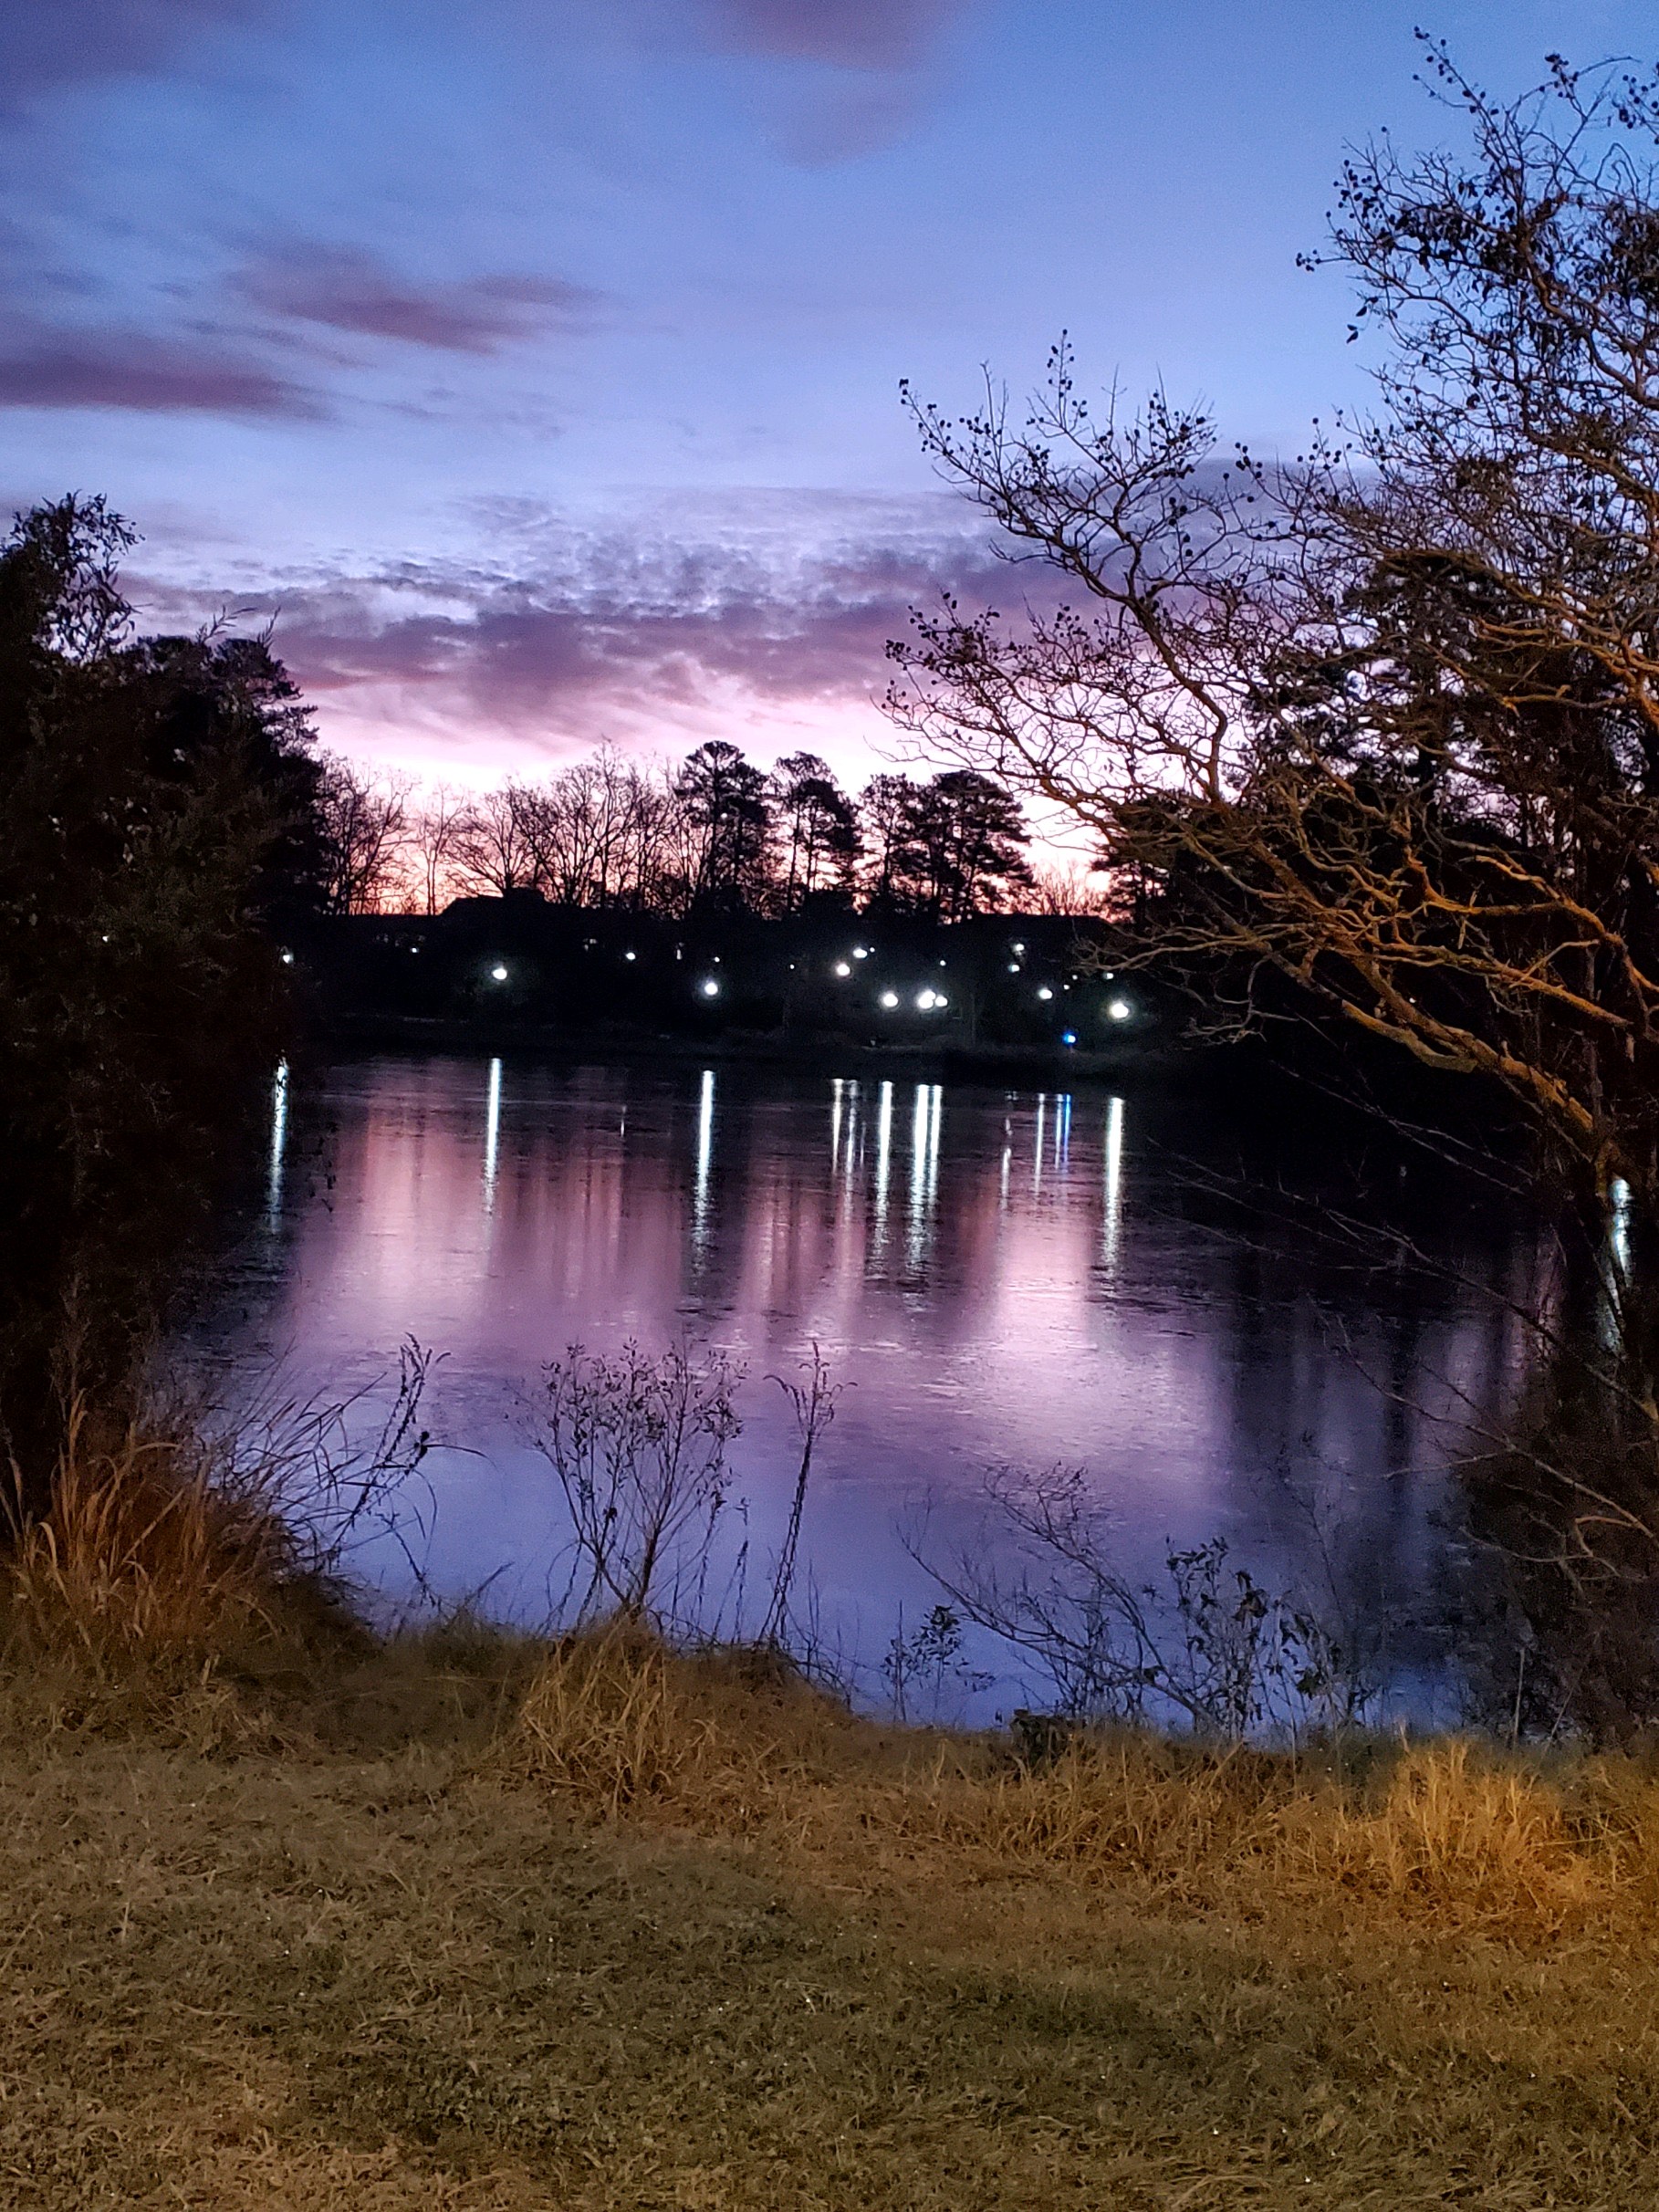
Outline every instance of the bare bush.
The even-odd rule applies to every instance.
[[[800,1531],[815,1447],[833,1418],[838,1388],[830,1380],[830,1371],[816,1342],[812,1344],[806,1382],[798,1383],[774,1377],[790,1402],[802,1447],[784,1541],[775,1567],[767,1612],[760,1631],[761,1643],[781,1648],[792,1641],[791,1599],[797,1570]]]
[[[1061,1466],[1038,1475],[1003,1468],[988,1478],[982,1538],[944,1564],[929,1559],[919,1539],[911,1547],[962,1618],[997,1637],[1035,1664],[1062,1721],[1166,1724],[1181,1718],[1200,1734],[1232,1740],[1357,1726],[1374,1704],[1375,1690],[1358,1652],[1345,1645],[1311,1610],[1261,1587],[1245,1568],[1230,1566],[1225,1539],[1168,1555],[1164,1588],[1132,1581],[1117,1566],[1109,1528],[1089,1492],[1083,1470]]]
[[[733,1401],[739,1373],[717,1352],[699,1361],[683,1345],[653,1357],[631,1341],[613,1356],[590,1354],[578,1344],[547,1366],[534,1435],[537,1445],[555,1472],[570,1516],[576,1556],[574,1621],[579,1623],[614,1612],[637,1620],[683,1612],[692,1576],[700,1590],[727,1491],[726,1449],[742,1426]]]

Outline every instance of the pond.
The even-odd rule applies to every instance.
[[[220,1352],[305,1394],[380,1390],[406,1336],[442,1354],[426,1412],[435,1434],[413,1545],[428,1588],[530,1621],[546,1618],[569,1574],[560,1493],[527,1425],[542,1364],[578,1341],[594,1351],[689,1341],[726,1352],[746,1372],[719,1572],[759,1584],[782,1539],[798,1454],[785,1381],[818,1349],[840,1391],[804,1509],[801,1579],[820,1628],[874,1680],[895,1633],[924,1620],[940,1593],[925,1565],[996,1546],[983,1500],[993,1470],[1079,1467],[1128,1581],[1158,1580],[1167,1553],[1218,1539],[1267,1586],[1385,1627],[1396,1695],[1414,1704],[1434,1699],[1454,1456],[1509,1393],[1518,1351],[1501,1292],[1526,1258],[1511,1228],[1424,1186],[1411,1156],[1381,1142],[1362,1160],[1258,1124],[1243,1135],[1226,1104],[1101,1086],[1042,1091],[852,1072],[815,1076],[728,1065],[560,1065],[530,1058],[383,1055],[277,1078],[266,1189],[204,1332]],[[1349,1235],[1349,1218],[1404,1227],[1432,1268],[1391,1267],[1387,1236]],[[389,1543],[365,1561],[392,1596],[408,1594],[410,1563]]]

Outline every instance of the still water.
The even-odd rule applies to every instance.
[[[900,1620],[919,1621],[939,1594],[917,1558],[986,1542],[981,1497],[990,1468],[1082,1466],[1129,1575],[1154,1575],[1168,1550],[1222,1537],[1266,1583],[1399,1622],[1398,1673],[1427,1676],[1452,1461],[1467,1422],[1499,1406],[1516,1355],[1499,1298],[1512,1250],[1436,1205],[1411,1226],[1445,1262],[1437,1288],[1403,1289],[1278,1204],[1286,1151],[1241,1168],[1224,1116],[1105,1087],[1051,1091],[718,1068],[561,1067],[527,1059],[370,1057],[276,1081],[264,1201],[217,1315],[216,1340],[251,1371],[279,1367],[287,1388],[329,1394],[378,1385],[407,1335],[443,1353],[427,1411],[436,1435],[415,1544],[430,1586],[447,1596],[487,1588],[491,1609],[539,1618],[562,1583],[563,1521],[552,1473],[527,1439],[525,1407],[543,1362],[570,1346],[708,1344],[746,1371],[727,1530],[759,1574],[780,1539],[796,1463],[784,1379],[818,1346],[841,1390],[805,1511],[801,1552],[819,1617],[872,1674]],[[1398,1209],[1408,1168],[1385,1153],[1342,1184]],[[367,1561],[394,1595],[407,1590],[408,1567],[391,1546]]]

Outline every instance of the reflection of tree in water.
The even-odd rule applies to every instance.
[[[310,838],[316,780],[308,722],[279,665],[258,639],[217,637],[133,639],[114,569],[132,534],[98,501],[67,500],[23,516],[0,551],[0,1425],[26,1517],[41,1506],[73,1398],[120,1414],[120,1393],[230,1155],[254,1071],[269,1061],[280,996],[276,947],[256,924],[315,893],[318,853]]]
[[[1659,1710],[1659,1298],[1625,1255],[1622,1265],[1570,1225],[1560,1233],[1554,1299],[1534,1313],[1529,1387],[1509,1431],[1459,1468],[1464,1560],[1452,1607],[1477,1719],[1523,1734],[1585,1733],[1597,1739],[1625,1739],[1651,1727]]]
[[[1518,1375],[1508,1301],[1534,1228],[1512,1197],[1472,1189],[1460,1155],[1414,1146],[1367,1105],[1325,1098],[1319,1114],[1270,1112],[1254,1128],[1245,1108],[1229,1126],[1182,1129],[1183,1157],[1170,1174],[1184,1216],[1207,1234],[1206,1291],[1225,1326],[1233,1503],[1254,1570],[1357,1648],[1412,1711],[1442,1708],[1450,1663],[1443,1613],[1444,1499],[1465,1436],[1502,1434],[1516,1401]]]

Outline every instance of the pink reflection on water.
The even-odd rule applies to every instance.
[[[1410,1373],[1412,1411],[1372,1387],[1354,1353],[1337,1345],[1297,1266],[1233,1250],[1184,1220],[1156,1160],[1138,1147],[1136,1101],[1101,1093],[1014,1093],[863,1076],[818,1080],[715,1069],[556,1069],[531,1062],[440,1059],[370,1060],[333,1069],[308,1104],[332,1118],[331,1186],[306,1194],[290,1174],[260,1331],[304,1381],[342,1386],[379,1370],[405,1334],[444,1351],[435,1423],[468,1451],[436,1456],[435,1579],[461,1590],[500,1569],[530,1603],[558,1538],[549,1484],[510,1403],[566,1345],[707,1340],[747,1365],[749,1420],[735,1461],[755,1558],[775,1540],[794,1464],[783,1396],[763,1378],[788,1373],[817,1341],[844,1388],[807,1518],[806,1550],[825,1600],[879,1624],[933,1595],[894,1527],[931,1497],[934,1541],[966,1539],[987,1466],[1081,1463],[1121,1525],[1127,1566],[1152,1568],[1165,1547],[1226,1532],[1249,1555],[1292,1561],[1311,1539],[1308,1496],[1379,1573],[1419,1576],[1443,1443],[1431,1418],[1455,1386],[1490,1390],[1506,1372],[1485,1320],[1465,1309],[1417,1317],[1403,1341],[1376,1314],[1352,1317],[1357,1352]]]

